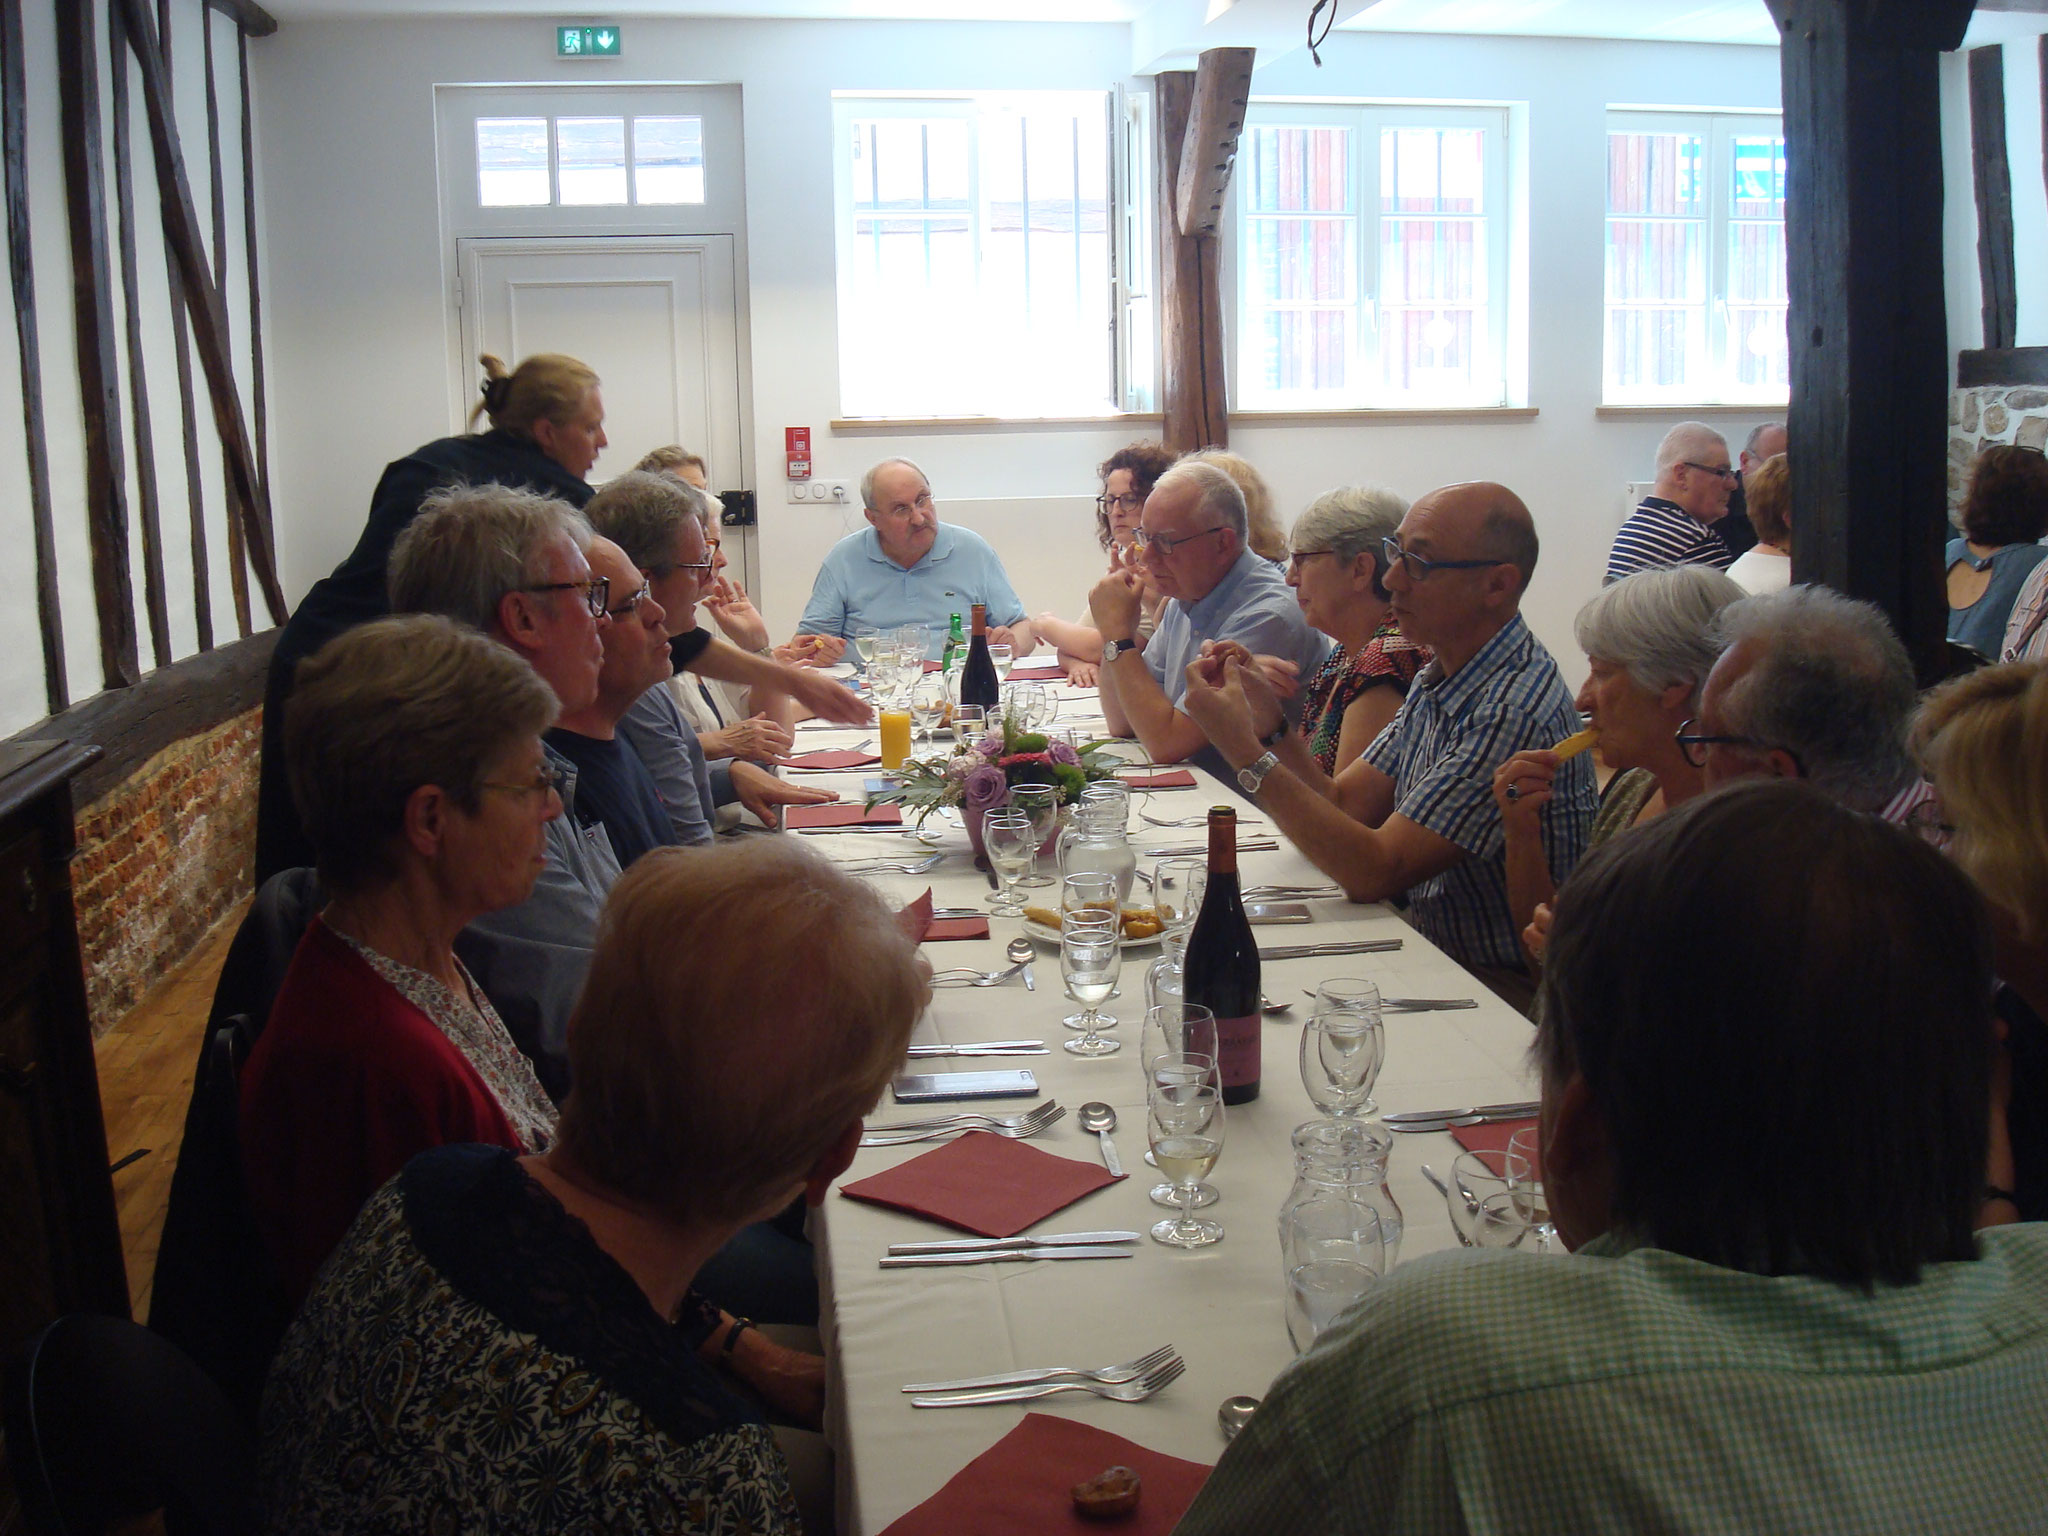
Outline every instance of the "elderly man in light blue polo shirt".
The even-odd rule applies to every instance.
[[[1024,611],[993,548],[973,531],[940,523],[924,471],[907,459],[887,459],[872,467],[861,481],[862,502],[870,528],[841,539],[826,556],[798,627],[797,643],[809,636],[851,637],[864,627],[883,630],[914,623],[927,627],[927,656],[938,655],[952,614],[966,615],[976,602],[987,605],[991,642],[1012,644],[1016,657],[1026,655],[1036,644]]]
[[[1104,639],[1100,694],[1111,733],[1138,737],[1155,763],[1195,759],[1210,748],[1202,727],[1179,708],[1187,687],[1186,669],[1208,642],[1233,641],[1255,655],[1283,658],[1310,676],[1325,658],[1330,641],[1306,623],[1294,594],[1275,565],[1251,551],[1246,542],[1246,508],[1241,492],[1227,475],[1211,464],[1183,461],[1158,480],[1145,503],[1133,558],[1113,554],[1114,568],[1090,593],[1092,620]],[[1136,561],[1166,601],[1152,637],[1139,649],[1134,641],[1140,610],[1140,583]]]

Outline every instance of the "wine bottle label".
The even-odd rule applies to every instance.
[[[1225,1090],[1257,1083],[1261,1075],[1262,1018],[1258,1013],[1246,1016],[1218,1018],[1217,1024],[1220,1075]]]

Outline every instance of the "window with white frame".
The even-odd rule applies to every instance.
[[[588,206],[701,204],[706,200],[702,121],[698,116],[619,115],[480,116],[474,121],[479,207]]]
[[[1615,110],[1608,117],[1604,398],[1610,403],[1784,403],[1788,397],[1786,252],[1784,235],[1785,143],[1778,115]]]
[[[1383,105],[1253,103],[1237,161],[1235,402],[1240,408],[1298,410],[1415,406],[1496,406],[1506,403],[1509,250],[1506,109]]]
[[[835,100],[839,343],[842,411],[849,417],[1093,415],[1115,410],[1118,400],[1112,315],[1113,240],[1110,95],[1106,92],[1002,92],[952,96],[842,97]]]

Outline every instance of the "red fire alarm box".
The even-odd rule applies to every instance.
[[[811,473],[811,433],[809,427],[785,427],[786,477],[791,480],[807,480]]]

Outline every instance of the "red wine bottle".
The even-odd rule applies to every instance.
[[[963,706],[983,708],[994,719],[1000,700],[1000,680],[990,652],[987,634],[987,609],[982,603],[972,604],[972,630],[960,684],[960,702]]]
[[[1223,1101],[1238,1105],[1256,1098],[1260,1090],[1262,1013],[1260,957],[1242,901],[1237,868],[1236,811],[1220,805],[1209,812],[1208,880],[1203,904],[1187,943],[1184,967],[1186,1002],[1210,1008],[1216,1019]]]

